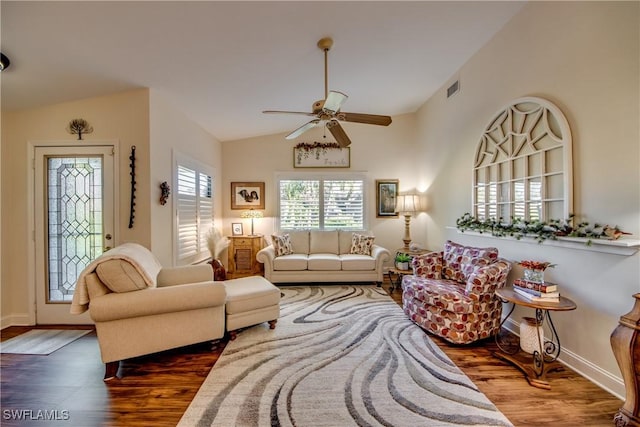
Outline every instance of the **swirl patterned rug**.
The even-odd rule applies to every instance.
[[[450,426],[454,425],[509,426],[510,422],[420,329],[407,319],[399,306],[380,288],[373,286],[334,285],[330,286],[282,286],[281,315],[275,330],[269,330],[267,323],[240,331],[236,340],[229,343],[180,421],[180,427],[207,426],[331,426]]]

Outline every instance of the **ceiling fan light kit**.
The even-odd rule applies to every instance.
[[[305,112],[270,110],[263,111],[263,113],[270,114],[296,114],[309,116],[315,118],[296,129],[284,138],[290,140],[298,137],[307,131],[321,124],[326,127],[342,148],[347,147],[352,143],[340,122],[350,122],[383,126],[388,126],[392,121],[391,116],[376,115],[361,113],[356,113],[340,112],[343,103],[348,99],[347,95],[341,92],[328,90],[328,52],[333,45],[333,41],[329,36],[321,39],[317,42],[317,46],[324,52],[324,99],[316,101],[312,104],[312,111],[309,113]]]

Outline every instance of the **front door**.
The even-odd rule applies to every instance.
[[[34,204],[35,222],[36,274],[36,324],[82,324],[93,323],[87,314],[72,316],[69,312],[77,278],[81,271],[107,248],[114,245],[114,146],[109,146],[35,147],[35,199]]]

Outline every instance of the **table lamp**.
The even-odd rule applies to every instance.
[[[251,209],[252,210],[245,211],[241,214],[241,218],[251,218],[251,232],[250,236],[256,236],[256,234],[254,234],[254,219],[257,218],[263,218],[263,213],[264,212]]]
[[[410,233],[410,222],[412,214],[416,213],[420,211],[420,199],[418,194],[406,194],[404,195],[398,195],[396,203],[396,212],[405,217],[405,227],[403,240],[404,244],[403,250],[409,251],[410,249],[411,238]]]

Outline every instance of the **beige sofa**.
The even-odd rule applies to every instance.
[[[82,313],[88,309],[96,328],[102,361],[106,364],[105,381],[116,376],[120,360],[196,343],[222,338],[225,333],[225,312],[226,288],[223,282],[213,282],[213,272],[209,264],[171,268],[163,268],[152,253],[147,249],[135,243],[125,243],[103,254],[85,268],[79,277],[71,306],[71,313]]]
[[[279,234],[278,238],[288,233],[291,245],[292,253],[285,255],[278,255],[272,239],[272,244],[258,252],[257,260],[264,264],[264,274],[266,279],[273,283],[324,282],[362,282],[373,281],[380,285],[383,281],[383,263],[391,258],[388,250],[372,243],[370,255],[352,253],[354,233],[362,235],[367,234],[363,232],[341,231],[333,231],[296,231]]]

